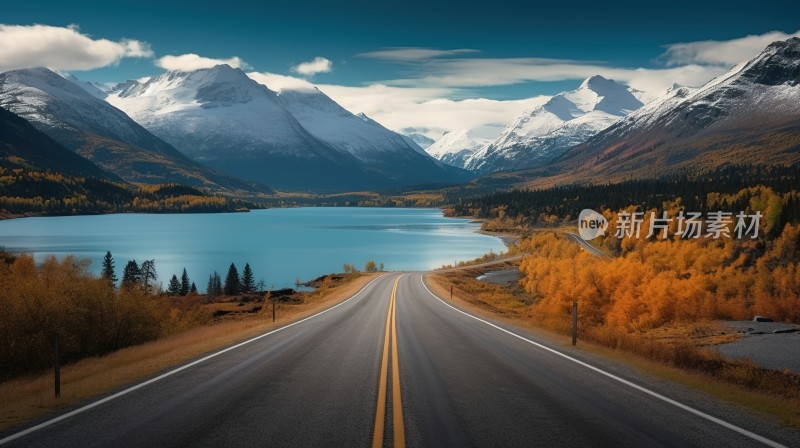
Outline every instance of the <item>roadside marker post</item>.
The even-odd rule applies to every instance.
[[[577,341],[577,301],[573,301],[572,306],[572,345],[575,346]]]
[[[54,332],[54,350],[53,354],[54,362],[54,392],[56,398],[60,398],[61,381],[60,378],[60,346],[58,332]]]

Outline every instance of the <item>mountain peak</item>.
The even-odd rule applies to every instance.
[[[615,82],[607,79],[600,75],[593,75],[582,82],[579,88],[584,90],[584,88],[589,89],[602,88],[610,85],[611,84],[616,84]]]
[[[800,84],[800,38],[794,37],[783,41],[777,41],[768,45],[764,51],[744,68],[740,77],[754,83],[771,86],[786,84],[794,86]]]

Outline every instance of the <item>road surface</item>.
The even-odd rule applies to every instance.
[[[604,258],[611,258],[611,257],[580,237],[579,235],[570,232],[566,232],[567,237],[577,243],[585,250],[596,256]]]
[[[608,361],[593,361],[577,351],[538,344],[536,337],[519,329],[476,319],[434,297],[423,284],[424,273],[394,273],[379,277],[352,298],[327,311],[190,364],[104,398],[49,417],[0,436],[4,445],[18,447],[249,447],[316,446],[349,447],[392,446],[466,447],[475,446],[515,447],[604,446],[612,447],[703,446],[751,447],[800,444],[799,432],[783,429],[691,391],[638,374]]]

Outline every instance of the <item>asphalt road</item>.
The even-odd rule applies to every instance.
[[[122,390],[87,409],[77,408],[33,423],[20,437],[18,431],[5,434],[7,446],[42,447],[159,447],[402,446],[458,447],[481,446],[513,447],[604,446],[615,447],[766,446],[774,440],[786,445],[800,445],[799,434],[722,407],[719,412],[714,401],[680,393],[671,384],[656,384],[656,392],[626,369],[593,364],[579,355],[539,344],[533,335],[512,327],[481,321],[445,304],[426,290],[421,272],[383,275],[351,299],[323,313],[139,385],[132,390]]]
[[[578,244],[585,250],[596,256],[604,258],[612,258],[606,254],[592,245],[588,242],[582,239],[579,235],[570,232],[566,232],[567,238],[571,239]]]

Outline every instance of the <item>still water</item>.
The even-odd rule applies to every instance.
[[[343,263],[352,263],[361,270],[367,260],[384,263],[386,270],[425,270],[480,256],[490,251],[500,252],[506,249],[500,239],[476,233],[480,226],[465,219],[444,218],[439,209],[351,208],[295,208],[259,210],[248,213],[216,214],[137,214],[28,218],[0,221],[0,244],[10,251],[30,253],[40,262],[48,255],[73,255],[91,260],[91,270],[98,274],[105,251],[111,251],[115,259],[117,275],[120,279],[126,261],[134,259],[140,264],[143,260],[154,259],[159,278],[165,287],[173,273],[180,276],[184,267],[201,292],[205,289],[209,275],[216,270],[224,280],[229,264],[234,262],[240,273],[247,262],[253,270],[256,281],[264,280],[266,287],[294,287],[296,279],[309,280],[327,273],[341,272]]]

